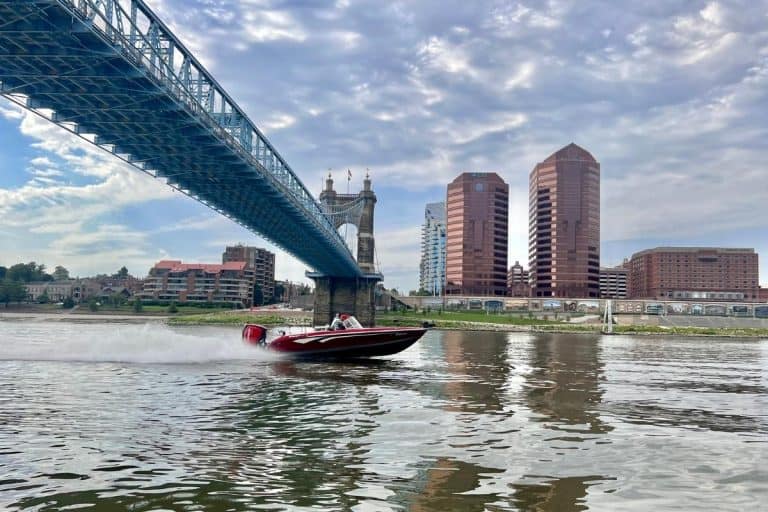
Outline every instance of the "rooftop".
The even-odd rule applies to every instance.
[[[596,159],[588,151],[572,142],[571,143],[557,151],[544,160],[543,163],[551,163],[562,160],[577,160],[597,163]]]
[[[237,271],[244,270],[246,266],[246,262],[229,262],[221,264],[187,263],[183,263],[179,260],[162,260],[154,265],[154,269],[166,269],[172,272],[184,272],[192,270],[201,270],[205,272],[214,274],[222,271],[231,270]]]
[[[750,254],[754,254],[755,250],[752,248],[738,248],[716,247],[657,247],[655,248],[647,249],[633,254],[633,258],[637,256],[653,253],[704,253],[727,254],[743,253]]]

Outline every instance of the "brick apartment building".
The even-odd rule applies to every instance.
[[[178,260],[162,260],[153,266],[144,282],[143,291],[138,295],[142,298],[167,302],[174,301],[182,303],[187,302],[204,302],[238,304],[247,307],[251,305],[254,279],[253,271],[243,261],[220,264],[184,263]]]
[[[245,262],[248,269],[253,271],[254,284],[259,286],[262,291],[264,304],[272,301],[275,293],[275,254],[267,250],[262,248],[239,245],[227,246],[222,256],[222,263],[235,262]]]

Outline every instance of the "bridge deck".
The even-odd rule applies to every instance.
[[[250,133],[232,130],[232,118],[244,124],[247,118],[223,99],[218,113],[214,108],[213,92],[198,90],[198,98],[205,96],[203,103],[190,100],[194,94],[173,74],[173,68],[152,68],[146,64],[156,57],[138,44],[118,44],[121,34],[110,26],[97,23],[86,16],[87,12],[66,1],[2,1],[0,5],[0,92],[18,101],[16,94],[24,95],[26,107],[41,113],[52,111],[47,117],[61,125],[87,138],[153,176],[166,179],[168,183],[285,249],[318,271],[331,275],[351,277],[362,274],[350,252],[317,204],[285,165],[271,166],[279,157],[265,139],[250,148]],[[166,53],[165,58],[173,59],[174,50],[159,44],[153,51]],[[299,194],[291,185],[300,184]],[[269,158],[258,159],[262,153]]]

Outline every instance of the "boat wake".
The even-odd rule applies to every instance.
[[[175,328],[156,323],[138,325],[124,324],[71,324],[43,322],[0,322],[0,360],[45,361],[159,363],[197,363],[238,360],[272,361],[275,356],[243,344],[237,330],[213,327]]]

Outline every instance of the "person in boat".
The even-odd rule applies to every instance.
[[[340,330],[345,329],[345,327],[343,321],[343,317],[338,313],[337,313],[334,318],[329,327],[329,330]]]

